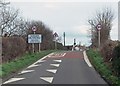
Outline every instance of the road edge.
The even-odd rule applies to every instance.
[[[84,59],[87,64],[89,67],[93,67],[89,60],[87,55],[85,50],[84,52],[83,50]]]

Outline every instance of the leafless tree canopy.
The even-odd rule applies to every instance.
[[[91,33],[91,37],[92,45],[97,47],[98,45],[98,31],[96,26],[99,24],[101,25],[101,32],[100,30],[101,38],[101,45],[105,43],[109,38],[110,40],[110,33],[112,26],[112,22],[114,18],[114,14],[112,10],[108,8],[104,8],[106,9],[102,9],[102,11],[99,11],[95,14],[97,15],[88,21],[91,26],[91,30],[90,28]]]
[[[3,36],[11,36],[16,35],[20,36],[25,34],[26,23],[24,19],[19,16],[19,11],[14,9],[15,8],[10,7],[9,4],[11,3],[2,2],[1,0],[0,5],[0,26],[1,34],[0,35]]]

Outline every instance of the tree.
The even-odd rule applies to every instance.
[[[100,33],[101,37],[100,39],[101,41],[101,45],[103,45],[106,41],[110,39],[110,33],[112,26],[112,22],[114,18],[114,14],[112,10],[108,8],[104,8],[106,9],[102,9],[102,11],[98,11],[96,14],[96,16],[89,20],[88,21],[88,22],[91,26],[90,32],[91,32],[90,38],[91,37],[92,46],[98,47],[96,46],[98,46],[98,31],[96,26],[99,24],[100,24],[102,29],[101,29]]]
[[[34,33],[39,34],[43,35],[42,36],[41,50],[42,49],[52,49],[53,47],[53,31],[49,29],[50,28],[46,26],[43,22],[39,21],[32,21],[27,23],[27,29],[28,27],[27,31],[28,29],[27,33],[28,32],[27,34],[33,34],[32,28],[34,25],[37,29],[38,30]],[[37,45],[36,44],[36,46],[37,46]]]
[[[0,24],[1,36],[21,36],[26,35],[26,26],[27,28],[26,24],[27,25],[25,20],[21,17],[19,15],[19,10],[17,10],[9,6],[6,6],[10,4],[11,3],[2,2],[1,0],[0,5]]]
[[[1,1],[2,6],[1,4],[0,13],[0,26],[1,32],[1,36],[4,36],[4,34],[8,34],[10,36],[14,31],[15,28],[16,30],[17,25],[15,21],[17,19],[18,15],[18,10],[14,10],[13,8],[9,7],[7,7],[7,4],[3,2],[3,4]]]

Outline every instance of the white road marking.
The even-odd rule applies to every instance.
[[[41,77],[39,78],[49,83],[52,83],[53,79],[53,77]]]
[[[13,82],[25,79],[26,78],[12,78],[7,81],[2,84],[7,84]]]
[[[38,60],[37,62],[42,63],[40,62],[45,62],[47,60]]]
[[[20,73],[17,74],[22,74],[32,72],[35,70],[25,70]]]
[[[52,61],[58,62],[62,62],[62,60],[54,60]]]
[[[47,56],[50,57],[55,54],[53,53],[52,53]]]
[[[29,66],[35,66],[35,65],[39,60],[39,62],[42,61],[44,61],[42,60],[46,58],[50,55],[54,53],[51,53],[47,55],[37,61],[31,65]],[[28,66],[28,68],[29,68],[29,67]]]
[[[38,61],[33,64],[35,64],[45,62],[47,60],[38,60]]]
[[[83,52],[85,62],[87,63],[89,67],[93,67],[92,66],[86,54],[86,51]]]
[[[52,73],[56,73],[58,71],[55,69],[48,69],[50,70],[45,70]]]
[[[62,56],[64,57],[66,54],[65,52]]]
[[[55,58],[59,57],[63,57],[67,54],[65,53],[55,53],[57,54],[53,53],[47,57]]]
[[[49,64],[52,66],[59,67],[60,64]]]
[[[28,66],[27,68],[37,67],[41,65],[33,65],[35,64]]]

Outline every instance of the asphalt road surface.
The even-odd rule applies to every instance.
[[[10,79],[4,82],[3,84],[107,84],[94,69],[91,65],[86,57],[83,52],[77,51],[66,51],[68,52],[63,52],[53,53],[47,56],[42,59],[39,60],[22,71],[17,74],[17,75]]]

